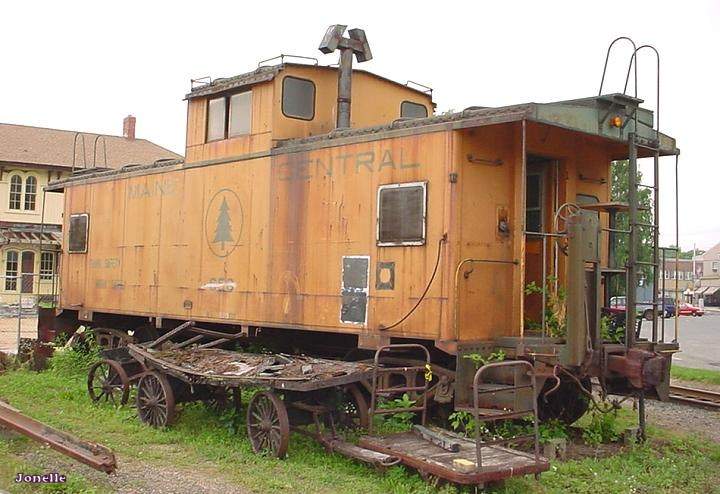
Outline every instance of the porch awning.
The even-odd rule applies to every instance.
[[[44,245],[58,247],[61,245],[62,236],[60,231],[52,230],[42,230],[39,225],[33,228],[17,227],[0,227],[0,239],[1,243],[6,244],[14,243],[15,244],[23,244]]]
[[[720,289],[720,286],[710,286],[709,288],[708,286],[704,292],[705,297],[706,296],[712,296],[716,294]]]

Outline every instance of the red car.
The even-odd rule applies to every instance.
[[[704,311],[698,307],[688,303],[684,303],[680,305],[679,315],[683,315],[702,316],[704,313]]]

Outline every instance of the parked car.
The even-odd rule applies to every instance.
[[[704,311],[699,307],[693,305],[689,303],[684,303],[680,305],[679,315],[689,315],[697,317],[704,315]]]
[[[617,314],[625,311],[626,303],[626,296],[617,296],[615,297],[611,297],[609,306],[606,308],[606,312],[610,314]],[[653,306],[651,301],[636,302],[637,315],[642,317],[647,320],[652,320]],[[665,297],[658,300],[658,302],[662,303],[660,315],[667,318],[674,316],[675,310],[675,303],[673,299]]]

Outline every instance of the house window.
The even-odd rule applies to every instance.
[[[543,182],[541,173],[533,173],[526,176],[526,224],[525,228],[527,232],[543,232],[542,184]]]
[[[212,141],[225,139],[226,135],[226,100],[225,96],[220,98],[210,99],[208,103],[207,120],[207,142]]]
[[[712,264],[712,271],[713,271],[717,272],[720,268],[720,261],[713,261]]]
[[[9,204],[9,208],[15,210],[21,210],[22,186],[22,178],[18,175],[13,175],[10,180]]]
[[[241,93],[230,96],[229,117],[229,124],[228,135],[231,137],[250,134],[251,126],[251,117],[252,95],[251,91]]]
[[[283,79],[282,110],[283,114],[288,117],[306,120],[311,120],[314,118],[315,106],[315,85],[312,81],[288,76]]]
[[[17,290],[18,262],[18,251],[7,251],[6,256],[5,283],[5,291],[12,291]]]
[[[68,253],[86,253],[87,251],[88,231],[89,217],[87,213],[83,213],[81,214],[74,214],[70,216],[69,240]]]
[[[403,118],[424,118],[428,116],[428,110],[424,105],[408,101],[403,101],[401,104],[401,109],[400,116]]]
[[[427,182],[415,182],[414,183],[394,184],[380,186],[378,192],[378,225],[377,238],[379,246],[406,245],[424,245],[426,235],[426,202]]]
[[[40,262],[40,280],[51,280],[53,277],[55,269],[55,262],[56,254],[53,252],[42,252]]]
[[[36,206],[37,184],[37,180],[35,176],[30,175],[26,178],[25,185],[24,206],[24,210],[33,211],[35,210]]]

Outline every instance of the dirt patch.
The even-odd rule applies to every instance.
[[[594,446],[586,444],[583,440],[582,436],[583,430],[579,428],[571,427],[569,431],[570,437],[568,440],[565,460],[581,460],[587,458],[593,458],[598,459],[613,456],[623,452],[625,445],[621,442],[607,443]]]

